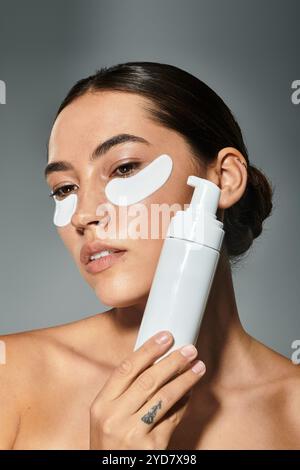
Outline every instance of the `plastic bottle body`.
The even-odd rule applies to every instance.
[[[201,244],[182,239],[167,237],[164,242],[147,302],[134,350],[141,346],[146,340],[159,331],[164,330],[170,330],[174,337],[174,344],[165,355],[178,348],[189,343],[196,344],[203,316],[219,258],[219,251]],[[164,356],[159,357],[160,361]]]

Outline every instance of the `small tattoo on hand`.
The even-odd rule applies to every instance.
[[[162,408],[161,403],[163,402],[160,400],[157,405],[155,405],[151,408],[149,412],[144,415],[141,419],[141,420],[147,424],[152,424],[157,413],[157,410]]]

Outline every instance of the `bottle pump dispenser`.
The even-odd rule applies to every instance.
[[[224,236],[223,223],[216,218],[216,213],[220,195],[220,188],[211,181],[194,176],[189,176],[186,183],[195,188],[189,207],[184,211],[177,211],[170,222],[162,248],[134,349],[138,348],[148,339],[156,333],[162,330],[169,330],[174,338],[174,342],[167,352],[156,361],[157,362],[175,349],[190,343],[196,344],[200,328],[216,269]]]

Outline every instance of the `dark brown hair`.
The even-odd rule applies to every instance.
[[[127,62],[108,67],[103,67],[92,75],[78,81],[70,90],[58,109],[55,119],[62,110],[75,99],[88,91],[112,90],[135,93],[151,100],[153,107],[146,108],[153,120],[163,126],[176,131],[182,135],[192,152],[202,164],[208,163],[213,161],[221,149],[228,146],[238,149],[246,159],[248,166],[248,177],[246,190],[240,200],[232,206],[224,211],[224,225],[226,250],[231,261],[237,261],[250,247],[254,239],[259,236],[262,231],[262,223],[272,213],[272,198],[274,189],[262,171],[249,163],[248,153],[242,135],[241,130],[231,111],[221,98],[209,87],[198,78],[175,66],[156,62]]]

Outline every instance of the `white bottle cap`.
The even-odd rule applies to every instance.
[[[191,201],[190,206],[193,210],[202,210],[206,211],[215,215],[218,205],[220,194],[220,189],[217,185],[206,179],[203,179],[192,175],[187,178],[187,184],[195,187]]]
[[[185,240],[195,242],[220,251],[223,239],[225,233],[223,229],[223,223],[215,218],[221,191],[219,187],[214,182],[192,175],[187,178],[187,184],[195,187],[192,199],[188,209],[184,211],[177,211],[175,215],[171,219],[166,236],[167,237],[184,239]]]

